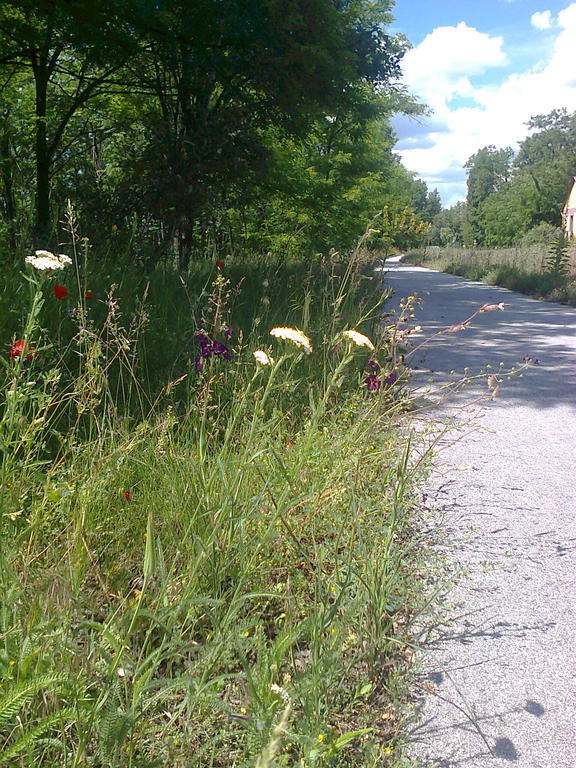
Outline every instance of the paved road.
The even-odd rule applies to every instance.
[[[505,302],[505,310],[481,314],[470,329],[435,340],[416,354],[412,364],[428,373],[418,374],[443,381],[468,366],[475,372],[485,365],[514,365],[526,355],[541,360],[522,377],[503,384],[497,399],[470,409],[442,410],[464,429],[446,441],[424,499],[446,537],[446,551],[450,564],[461,571],[457,586],[450,594],[450,622],[440,628],[424,656],[425,671],[421,718],[412,735],[411,757],[419,768],[576,768],[576,309],[534,300],[510,291],[419,268],[391,265],[386,277],[396,300],[416,290],[425,300],[416,317],[426,335],[463,320],[483,304]],[[480,426],[475,430],[463,427],[472,417]]]

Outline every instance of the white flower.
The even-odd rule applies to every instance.
[[[288,705],[291,701],[290,696],[286,690],[276,684],[272,684],[270,687],[271,692],[276,694]]]
[[[59,254],[57,255],[45,250],[36,250],[34,255],[30,255],[26,257],[25,262],[39,271],[56,271],[64,269],[67,266],[72,264],[72,259],[68,256],[64,254]]]
[[[252,353],[257,363],[263,366],[270,365],[274,365],[274,359],[270,356],[263,350],[257,350]]]
[[[312,345],[310,339],[301,331],[299,329],[286,327],[275,327],[270,332],[271,335],[277,338],[289,341],[299,347],[303,348],[307,354],[312,353]]]
[[[372,342],[368,337],[361,333],[357,331],[353,330],[347,330],[342,332],[342,336],[350,340],[357,346],[361,347],[365,347],[373,351],[375,348]]]

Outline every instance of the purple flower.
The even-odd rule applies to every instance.
[[[373,360],[369,360],[367,363],[367,367],[374,373],[378,373],[380,370],[380,366],[377,361]]]
[[[224,359],[229,360],[232,358],[231,353],[229,349],[223,342],[219,340],[215,340],[212,344],[212,353],[218,356],[224,357]]]
[[[207,358],[211,357],[213,351],[212,344],[206,338],[206,341],[200,340],[200,357]]]
[[[397,381],[398,377],[397,372],[393,371],[385,377],[384,382],[388,385],[394,384]]]
[[[228,326],[224,326],[223,331],[224,338],[229,341],[232,337],[232,329]]]
[[[203,364],[203,358],[200,356],[195,356],[194,361],[194,369],[199,372],[202,368]]]
[[[375,391],[379,390],[381,385],[381,380],[374,374],[376,373],[371,373],[365,378],[364,382],[366,385],[368,391]]]

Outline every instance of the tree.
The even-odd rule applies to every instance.
[[[468,220],[472,230],[474,238],[482,242],[483,235],[479,211],[480,206],[486,198],[503,184],[507,182],[510,176],[513,153],[512,148],[497,149],[493,144],[481,149],[469,158],[464,167],[468,170],[467,190]]]
[[[18,72],[30,73],[34,90],[33,108],[35,172],[35,230],[37,243],[48,243],[51,228],[50,191],[53,166],[65,138],[69,146],[77,138],[65,135],[72,119],[87,103],[105,90],[112,76],[134,54],[126,22],[128,8],[118,0],[85,0],[81,3],[71,3],[66,0],[7,0],[0,8],[0,40],[3,52],[0,61],[8,84]]]

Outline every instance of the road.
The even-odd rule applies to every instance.
[[[506,308],[479,315],[470,328],[432,340],[414,354],[411,365],[419,370],[415,378],[439,383],[457,379],[467,366],[472,374],[491,364],[493,372],[502,362],[508,369],[526,356],[540,360],[521,377],[502,382],[496,399],[466,408],[462,405],[486,390],[487,376],[437,411],[455,427],[445,438],[422,499],[437,526],[450,569],[458,574],[457,585],[449,594],[448,621],[438,627],[424,653],[419,723],[412,730],[409,755],[418,768],[576,768],[576,309],[535,300],[514,292],[415,267],[387,264],[386,280],[394,291],[393,302],[416,291],[425,300],[414,321],[423,326],[422,338],[464,320],[483,304],[504,302]]]

